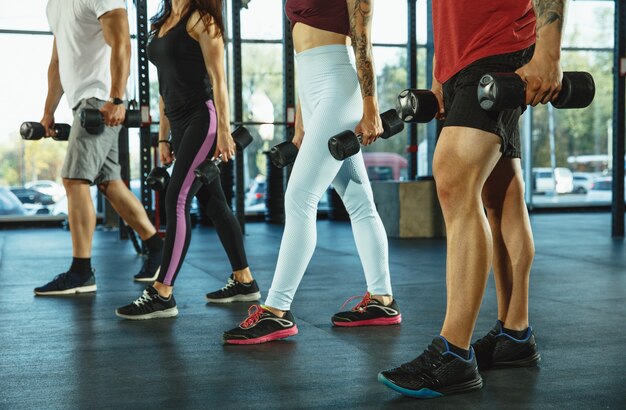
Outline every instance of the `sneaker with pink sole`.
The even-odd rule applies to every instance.
[[[337,313],[331,318],[332,322],[335,326],[346,327],[369,326],[394,325],[401,323],[401,315],[395,299],[387,306],[377,300],[372,298],[368,291],[360,302],[350,310]],[[350,301],[359,296],[356,296],[349,299],[343,304],[342,308]]]
[[[249,316],[235,328],[223,333],[223,339],[224,343],[241,345],[256,344],[264,343],[285,338],[296,335],[298,331],[294,318],[290,311],[285,312],[284,317],[279,317],[274,314],[260,305],[254,305],[250,307],[248,312]]]

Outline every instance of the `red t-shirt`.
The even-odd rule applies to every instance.
[[[433,24],[435,53],[436,59],[434,76],[442,84],[471,63],[485,57],[518,51],[526,48],[534,44],[536,39],[535,28],[536,19],[531,0],[432,0]]]

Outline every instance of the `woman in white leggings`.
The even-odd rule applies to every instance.
[[[362,154],[357,154],[343,161],[336,161],[328,150],[328,139],[342,131],[350,129],[361,135],[366,146],[383,132],[377,103],[370,37],[373,0],[288,0],[285,9],[291,22],[298,72],[299,102],[293,143],[300,149],[293,167],[285,197],[286,221],[275,274],[265,305],[251,307],[249,316],[237,327],[223,334],[224,342],[232,344],[251,344],[267,342],[295,335],[298,331],[290,307],[295,293],[314,251],[317,239],[316,222],[318,204],[331,182],[340,195],[349,214],[358,251],[363,267],[367,284],[367,291],[361,302],[349,311],[336,313],[332,318],[333,325],[341,326],[388,325],[401,323],[401,316],[397,305],[392,296],[388,260],[388,245],[385,231],[376,209]],[[349,47],[352,41],[354,51]]]

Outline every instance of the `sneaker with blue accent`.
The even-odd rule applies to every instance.
[[[534,333],[530,326],[527,330],[524,339],[518,339],[504,332],[502,321],[497,321],[496,325],[489,333],[472,344],[475,352],[479,369],[484,370],[495,367],[527,367],[536,366],[541,359],[537,346]]]
[[[378,373],[378,381],[395,391],[409,397],[427,399],[468,392],[482,388],[483,384],[482,378],[479,372],[474,352],[470,349],[470,359],[465,359],[450,351],[448,343],[444,337],[440,336],[435,338],[425,351],[413,361],[404,364],[397,368]]]
[[[51,281],[45,285],[34,289],[35,295],[43,296],[52,295],[70,295],[74,294],[95,292],[97,288],[94,273],[85,274],[69,271],[58,275]]]

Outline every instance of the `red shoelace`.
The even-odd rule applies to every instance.
[[[264,309],[259,305],[251,305],[248,310],[248,317],[244,321],[240,323],[240,327],[244,328],[248,328],[257,323],[264,312]]]
[[[356,306],[351,309],[353,311],[363,311],[366,306],[370,303],[371,297],[370,293],[366,292],[365,296],[358,295],[350,297],[349,299],[344,302],[340,309],[341,310],[351,301],[357,298],[362,297],[362,299]]]

